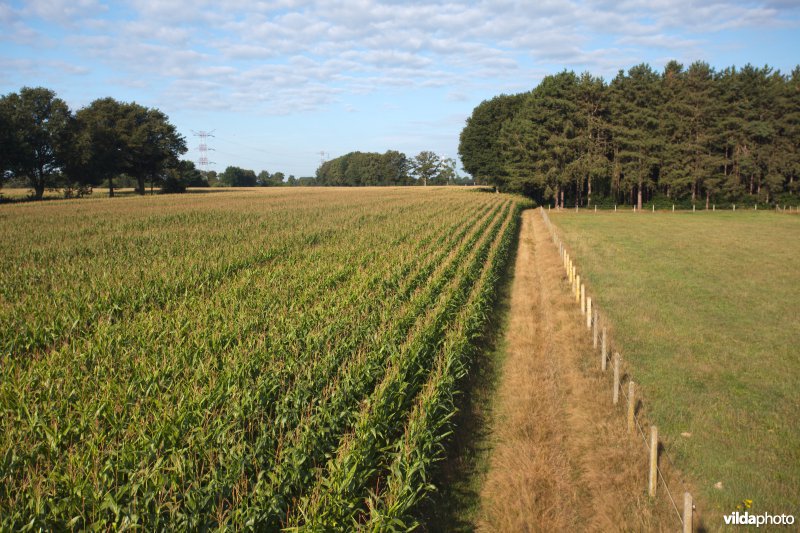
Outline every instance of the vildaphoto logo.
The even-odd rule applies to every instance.
[[[737,511],[723,517],[726,525],[754,525],[759,528],[762,525],[793,525],[795,522],[795,516],[787,514],[773,515],[768,513],[752,514],[747,511],[743,513]]]
[[[795,515],[786,514],[774,515],[766,512],[758,514],[748,512],[752,505],[752,500],[744,500],[736,506],[737,510],[730,514],[722,516],[726,525],[754,525],[757,527],[764,525],[795,525]]]

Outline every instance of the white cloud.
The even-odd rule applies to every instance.
[[[459,87],[446,98],[457,102],[488,85],[505,87],[528,86],[541,75],[544,65],[559,65],[608,73],[639,60],[641,49],[657,50],[657,56],[684,55],[703,48],[710,32],[743,27],[765,27],[788,23],[780,17],[785,12],[797,13],[795,0],[736,1],[723,0],[701,3],[691,0],[542,0],[534,4],[500,0],[460,3],[452,1],[379,2],[368,0],[286,0],[264,1],[231,0],[221,3],[204,0],[132,0],[123,8],[93,0],[30,0],[17,10],[0,3],[0,18],[7,41],[55,47],[56,41],[47,42],[37,29],[42,21],[65,29],[65,41],[75,56],[88,57],[112,70],[110,77],[129,87],[163,87],[161,97],[173,107],[248,108],[270,113],[312,109],[337,102],[344,95],[361,95],[385,88]],[[67,73],[82,74],[80,67],[71,71],[67,60],[58,69]]]
[[[104,11],[108,8],[95,0],[27,0],[21,13],[28,16],[32,15],[45,20],[60,22],[70,21],[76,18],[88,14]]]

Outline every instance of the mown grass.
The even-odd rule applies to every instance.
[[[720,515],[732,512],[742,499],[753,499],[752,513],[796,513],[800,502],[800,403],[800,315],[797,308],[800,303],[800,217],[769,212],[685,213],[552,213],[551,218],[562,233],[596,302],[613,323],[613,339],[644,391],[646,416],[659,426],[669,454],[694,484],[706,512],[706,525],[714,530],[722,524]]]

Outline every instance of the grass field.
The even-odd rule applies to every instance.
[[[590,289],[613,324],[613,339],[644,391],[646,416],[660,427],[669,454],[696,485],[707,517],[706,524],[714,530],[722,524],[720,515],[732,512],[741,500],[753,499],[751,513],[797,513],[800,502],[800,311],[800,216],[767,212],[687,213],[552,213],[551,217],[570,249]]]
[[[432,464],[441,457],[458,380],[464,374],[489,309],[517,227],[521,203],[514,197],[448,188],[283,189],[156,197],[54,201],[1,206],[0,288],[0,529],[139,528],[205,529],[233,525],[258,529],[297,527],[301,529],[348,528],[356,524],[378,529],[407,522],[426,491]]]

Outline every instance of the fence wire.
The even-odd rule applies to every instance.
[[[671,492],[665,476],[660,467],[656,465],[657,475],[664,487],[672,507],[674,510],[682,527],[684,526],[683,516],[677,505]],[[551,234],[553,242],[560,254],[566,248],[558,236],[545,210],[541,207],[540,212],[545,223]],[[649,444],[645,433],[638,416],[635,413],[633,418],[646,450],[649,450]],[[674,463],[667,453],[666,447],[662,447],[662,453],[658,456],[663,456],[670,464],[674,468]],[[620,382],[620,389],[627,402],[631,401],[627,393]],[[614,351],[609,348],[605,356],[606,362],[611,362],[610,354]],[[599,313],[597,303],[593,298],[593,305],[598,314],[597,315],[599,320]],[[685,483],[680,480],[681,485],[686,488]],[[595,322],[592,327],[597,327]],[[630,381],[630,373],[628,377]]]

